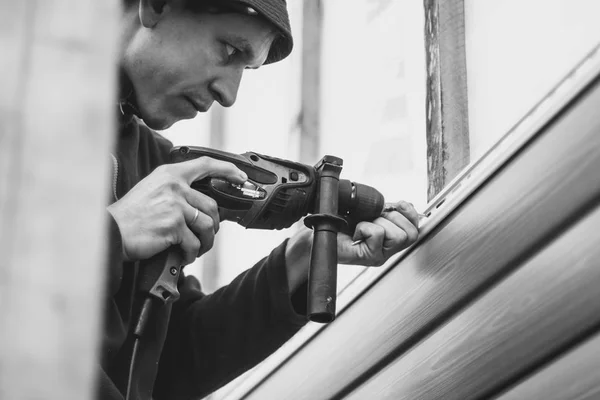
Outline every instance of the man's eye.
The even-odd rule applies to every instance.
[[[229,44],[226,43],[225,46],[226,52],[228,57],[231,57],[236,54],[238,50],[234,47]]]

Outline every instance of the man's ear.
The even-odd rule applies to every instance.
[[[168,0],[140,0],[139,10],[139,14],[141,25],[147,28],[152,28],[159,22],[161,18],[171,10],[171,5],[172,1]]]

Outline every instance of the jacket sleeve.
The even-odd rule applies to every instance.
[[[202,295],[198,281],[193,277],[186,277],[180,285],[181,298],[173,307],[169,329],[162,354],[154,392],[156,400],[200,398],[212,392],[257,364],[277,349],[298,331],[307,321],[305,314],[306,286],[300,288],[293,296],[289,294],[285,265],[285,241],[252,268],[238,276],[232,283],[210,295]]]

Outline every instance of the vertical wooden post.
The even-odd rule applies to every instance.
[[[303,2],[302,61],[301,118],[300,161],[305,163],[314,164],[319,160],[320,113],[321,103],[320,99],[321,79],[321,56],[322,40],[323,6],[321,0],[312,0]]]
[[[120,9],[118,1],[70,0],[1,0],[0,6],[0,180],[0,399],[21,399],[76,400],[92,398],[95,371],[94,362],[98,340],[104,273],[106,213],[105,208],[109,193],[109,152],[114,134],[117,40]]]
[[[425,12],[425,34],[427,77],[426,113],[427,119],[428,198],[429,201],[470,162],[468,118],[467,83],[464,17],[464,0],[424,0]]]

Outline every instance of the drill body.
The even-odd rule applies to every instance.
[[[337,235],[340,231],[352,234],[357,223],[361,221],[370,221],[380,216],[384,206],[384,199],[380,192],[369,186],[339,178],[343,162],[339,157],[325,155],[315,167],[252,152],[239,155],[208,148],[183,146],[174,148],[171,152],[171,162],[180,162],[204,156],[231,162],[248,175],[248,181],[241,186],[222,179],[209,177],[193,183],[191,187],[214,199],[218,203],[221,219],[233,221],[247,228],[256,229],[284,229],[306,216],[304,223],[313,230],[313,234],[308,281],[307,313],[310,320],[323,323],[331,322],[335,317],[336,288],[337,284]]]
[[[339,181],[336,193],[331,193],[331,188],[320,194],[322,176],[328,173],[322,167],[334,163],[341,172],[342,160],[332,156],[325,156],[316,167],[251,152],[239,155],[202,147],[182,146],[174,148],[171,152],[171,162],[180,162],[204,156],[234,163],[240,169],[248,175],[248,182],[244,185],[233,184],[222,179],[209,177],[193,183],[191,187],[215,199],[219,207],[221,219],[235,222],[247,228],[277,230],[287,228],[308,214],[318,213],[318,207],[324,195],[328,201],[337,203],[337,214],[348,223],[343,226],[343,230],[351,230],[356,223],[365,220],[373,220],[380,215],[384,205],[384,198],[377,190],[369,186],[352,182],[338,177],[332,178]]]
[[[220,178],[209,177],[193,183],[191,187],[214,199],[217,203],[221,220],[229,220],[251,229],[285,229],[304,217],[304,223],[313,230],[313,237],[308,278],[307,311],[309,320],[322,323],[332,322],[335,316],[337,273],[337,236],[340,231],[352,234],[357,223],[361,221],[370,221],[380,216],[384,206],[384,199],[380,192],[371,187],[339,178],[342,168],[342,159],[332,156],[326,156],[314,167],[299,163],[249,152],[240,155],[202,147],[181,146],[171,149],[171,162],[175,163],[205,156],[233,163],[248,175],[248,181],[240,186]],[[165,304],[179,299],[177,284],[182,267],[179,249],[169,249],[152,257],[139,278],[140,290],[148,296],[139,319],[138,337],[142,336],[145,324],[153,304]]]

